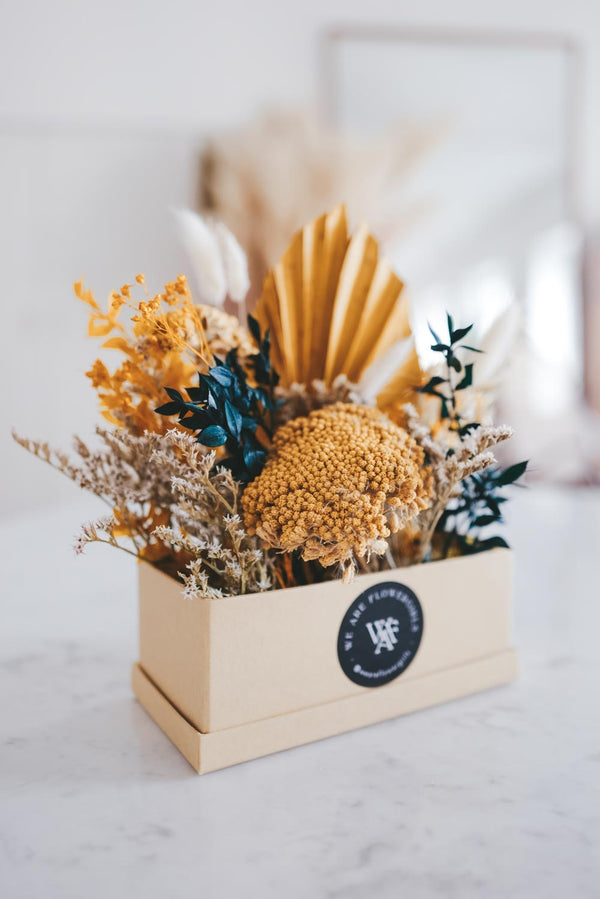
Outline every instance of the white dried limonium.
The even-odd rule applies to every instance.
[[[155,534],[162,542],[186,554],[189,560],[180,575],[184,582],[186,596],[208,598],[259,592],[270,589],[271,581],[272,558],[261,546],[257,538],[248,534],[243,525],[239,511],[241,487],[227,468],[214,465],[215,453],[199,452],[199,446],[191,436],[172,430],[167,435],[164,446],[154,452],[154,460],[172,472],[171,485],[173,500],[171,525],[157,527]],[[184,469],[177,472],[173,469],[173,456],[168,447],[179,449],[184,461]]]
[[[451,500],[460,493],[461,481],[496,464],[496,459],[490,448],[513,436],[513,430],[508,426],[481,425],[461,440],[451,440],[452,433],[441,431],[438,437],[434,437],[429,427],[425,424],[414,406],[409,404],[404,406],[406,429],[424,451],[429,464],[433,483],[432,495],[434,499],[431,505],[417,515],[414,525],[415,538],[410,549],[411,558],[399,557],[407,552],[406,544],[391,540],[391,549],[397,564],[402,565],[424,561],[431,548],[431,543],[438,521]]]
[[[83,524],[74,539],[73,548],[76,555],[80,555],[84,553],[86,546],[90,543],[96,542],[105,543],[120,548],[125,548],[120,546],[117,537],[115,533],[118,523],[114,515],[106,515]]]
[[[80,555],[89,543],[106,543],[181,577],[188,597],[217,597],[264,591],[271,588],[272,557],[244,530],[238,509],[242,487],[227,469],[215,464],[215,451],[209,452],[190,435],[178,430],[172,430],[163,435],[147,432],[137,436],[122,429],[110,430],[98,428],[99,447],[92,449],[77,437],[74,441],[76,460],[44,443],[13,436],[22,446],[60,471],[80,486],[101,498],[112,510],[111,514],[84,524],[75,539],[74,550]]]

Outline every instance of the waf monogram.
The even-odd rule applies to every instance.
[[[372,641],[375,646],[374,654],[379,655],[383,649],[391,651],[398,641],[397,636],[399,629],[399,620],[391,616],[389,617],[365,623]]]

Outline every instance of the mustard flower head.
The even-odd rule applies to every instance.
[[[299,551],[304,560],[318,559],[323,566],[338,564],[349,574],[353,574],[357,559],[385,552],[389,535],[398,531],[421,510],[429,506],[430,474],[424,463],[424,453],[413,438],[376,409],[354,404],[336,403],[291,421],[277,430],[272,451],[262,472],[247,486],[242,497],[246,527],[269,546],[286,552]]]

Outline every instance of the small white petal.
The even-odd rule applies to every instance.
[[[227,293],[227,284],[224,264],[219,243],[213,230],[201,215],[182,208],[173,210],[177,221],[182,241],[191,263],[198,289],[200,302],[210,305],[222,306]]]
[[[242,303],[246,297],[250,284],[246,254],[232,232],[221,222],[215,222],[213,227],[220,249],[224,267],[227,284],[227,292],[230,298],[236,302]]]
[[[482,352],[475,361],[474,374],[475,383],[479,387],[485,387],[490,386],[503,377],[504,370],[518,341],[518,336],[522,326],[522,315],[521,310],[517,302],[512,302],[494,321],[485,333],[478,346]]]

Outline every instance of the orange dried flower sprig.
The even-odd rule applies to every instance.
[[[299,551],[304,560],[318,559],[324,567],[340,563],[348,580],[354,572],[357,560],[386,553],[388,537],[430,504],[430,479],[422,450],[408,433],[395,425],[377,410],[354,404],[337,403],[288,422],[276,432],[272,452],[261,474],[247,486],[241,498],[249,533],[256,533],[267,546],[287,552]]]
[[[110,295],[106,312],[101,308],[91,291],[78,282],[74,286],[76,296],[89,306],[90,312],[88,335],[108,338],[101,346],[119,351],[126,357],[112,373],[104,362],[98,358],[87,373],[99,397],[102,414],[110,423],[126,427],[131,433],[140,434],[146,430],[164,434],[170,425],[153,410],[165,401],[165,386],[181,390],[194,379],[197,371],[206,371],[215,354],[225,353],[234,346],[246,354],[253,351],[249,335],[236,318],[219,309],[195,306],[185,276],[179,275],[177,279],[165,285],[163,292],[136,302],[131,298],[132,285],[125,285]],[[127,329],[119,318],[123,307],[131,311],[131,326]],[[145,288],[144,275],[137,275],[136,282]]]

